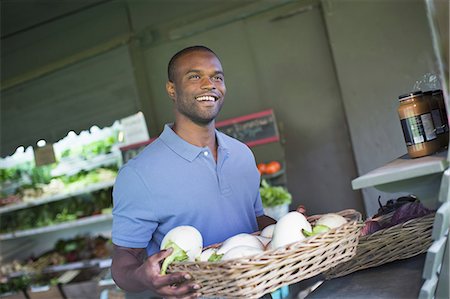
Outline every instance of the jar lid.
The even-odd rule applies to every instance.
[[[419,95],[421,95],[424,93],[421,91],[413,91],[415,92],[406,93],[408,94],[403,94],[398,97],[399,101],[402,101],[412,97],[415,97]]]

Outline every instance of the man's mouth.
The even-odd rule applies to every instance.
[[[218,97],[209,95],[202,95],[204,96],[199,96],[195,98],[197,101],[202,102],[214,102],[218,100]]]

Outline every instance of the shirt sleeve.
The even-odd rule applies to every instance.
[[[115,245],[132,248],[146,248],[150,241],[158,223],[156,217],[152,212],[149,189],[137,172],[132,167],[125,165],[119,172],[113,190],[113,212],[112,235],[112,241]]]
[[[255,213],[256,217],[258,217],[264,215],[264,211],[263,209],[262,202],[259,190],[258,189],[257,196],[257,197],[254,204]]]

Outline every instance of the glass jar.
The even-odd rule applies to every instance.
[[[398,114],[400,119],[408,154],[412,158],[416,158],[432,154],[440,150],[441,146],[437,136],[431,112],[431,107],[428,101],[422,92],[419,91],[399,96],[399,101]]]

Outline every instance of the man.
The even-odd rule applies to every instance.
[[[150,290],[162,297],[193,298],[200,296],[197,290],[201,287],[195,284],[187,273],[160,274],[160,263],[171,253],[171,249],[160,251],[159,247],[163,237],[171,229],[180,225],[192,225],[201,232],[205,246],[223,241],[229,237],[244,232],[251,233],[275,222],[271,217],[264,216],[259,191],[260,179],[252,152],[247,146],[215,129],[215,120],[223,104],[226,91],[223,69],[217,55],[211,50],[203,46],[193,46],[176,53],[169,63],[166,90],[174,105],[175,123],[166,125],[161,135],[137,156],[121,168],[115,184],[113,195],[114,202],[112,238],[114,245],[112,275],[118,286],[129,292],[139,292]]]

